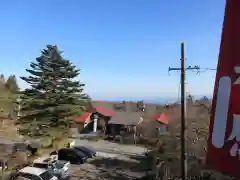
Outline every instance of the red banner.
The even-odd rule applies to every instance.
[[[212,104],[212,108],[210,122],[207,158],[207,162],[212,168],[230,175],[240,177],[240,103],[240,0],[227,0],[226,3],[225,13],[222,32],[222,36],[216,77]]]

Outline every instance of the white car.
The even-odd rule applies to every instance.
[[[67,179],[65,178],[69,177],[69,169],[70,163],[67,161],[63,161],[57,160],[57,156],[42,156],[44,157],[37,158],[37,159],[33,161],[33,167],[45,169],[53,175],[57,177],[63,179]]]
[[[21,179],[38,180],[57,180],[59,179],[55,176],[54,176],[46,170],[44,169],[34,167],[30,167],[28,166],[26,167],[22,168],[24,169],[19,170],[14,179]]]

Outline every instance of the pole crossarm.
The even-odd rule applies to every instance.
[[[187,66],[189,67],[185,68],[185,71],[190,70],[200,70],[200,66],[196,66],[198,65],[194,66],[193,67],[191,66]],[[174,68],[170,67],[169,66],[168,71],[180,71],[183,69],[181,68]]]

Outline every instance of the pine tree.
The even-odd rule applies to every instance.
[[[5,87],[5,79],[3,74],[1,74],[0,77],[0,89],[4,89]]]
[[[85,110],[85,105],[88,101],[89,97],[83,93],[83,86],[85,85],[74,79],[80,74],[80,69],[77,69],[70,61],[63,58],[61,53],[56,46],[47,45],[46,49],[42,50],[41,56],[36,58],[36,62],[32,62],[30,65],[31,69],[27,69],[25,70],[31,74],[29,77],[21,77],[21,79],[28,83],[32,87],[25,90],[21,94],[21,116],[18,121],[21,126],[20,130],[23,134],[27,134],[31,136],[39,136],[48,135],[57,130],[67,132],[69,127],[69,122],[68,117],[76,114],[80,114]]]
[[[4,75],[2,73],[0,76],[0,80],[1,78],[4,82],[5,80]]]
[[[16,93],[19,89],[19,87],[17,83],[16,76],[14,75],[10,75],[7,80],[5,85],[7,88],[8,89],[12,92]]]

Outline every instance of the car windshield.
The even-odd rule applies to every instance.
[[[79,145],[79,149],[84,150],[82,151],[87,151],[93,153],[94,153],[94,150],[88,147],[80,146]]]
[[[54,176],[52,175],[47,171],[43,172],[45,173],[40,174],[40,177],[44,180],[49,180]]]
[[[75,147],[76,149],[81,151],[84,152],[89,152],[87,150],[81,147]]]
[[[60,161],[54,161],[53,163],[54,167],[58,169],[62,169],[64,167],[65,163]]]
[[[86,157],[86,154],[85,154],[79,150],[75,149],[75,151],[79,157]]]

